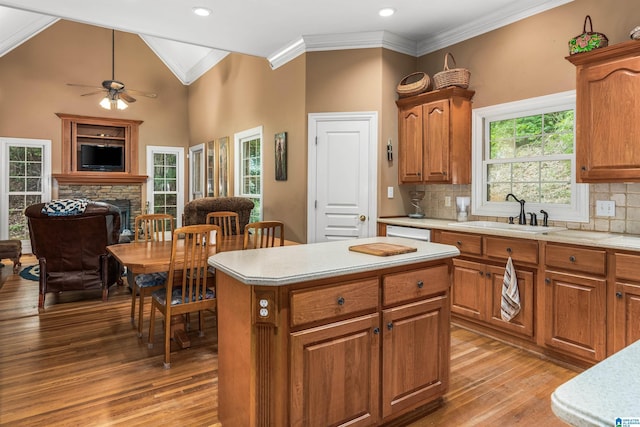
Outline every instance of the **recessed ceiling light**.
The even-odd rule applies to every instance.
[[[204,17],[208,16],[213,12],[209,9],[204,7],[195,7],[192,9],[193,13],[194,13],[199,16],[204,16]]]
[[[395,9],[391,8],[384,8],[379,11],[379,15],[382,17],[387,17],[391,16],[395,13]]]

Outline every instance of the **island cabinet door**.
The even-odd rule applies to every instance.
[[[382,333],[383,337],[382,364],[382,413],[385,420],[435,400],[444,394],[448,386],[450,346],[449,331],[450,315],[447,293],[424,300],[383,310]]]
[[[296,332],[291,334],[291,404],[290,426],[364,426],[375,425],[379,420],[379,353],[380,343],[379,314],[375,313]]]

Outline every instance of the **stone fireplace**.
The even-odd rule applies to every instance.
[[[90,200],[106,202],[117,206],[121,211],[121,229],[133,229],[133,222],[134,218],[142,213],[142,189],[141,185],[106,185],[101,184],[93,185],[65,184],[60,184],[58,188],[58,197],[61,199],[85,198]]]

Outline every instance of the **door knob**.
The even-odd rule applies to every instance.
[[[366,221],[367,217],[364,215],[360,215],[359,218],[360,221],[362,222]]]

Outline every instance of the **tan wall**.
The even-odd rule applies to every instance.
[[[575,89],[575,67],[564,58],[568,55],[568,40],[582,32],[584,19],[587,14],[591,16],[595,30],[606,34],[611,45],[628,40],[630,31],[640,24],[640,3],[636,0],[611,0],[606,2],[595,0],[576,0],[565,5],[531,17],[447,48],[418,58],[418,69],[431,75],[443,69],[444,53],[448,51],[452,52],[459,67],[467,68],[471,71],[470,88],[476,91],[474,99],[474,108],[550,94]],[[640,184],[599,184],[590,186],[590,223],[577,223],[557,224],[588,230],[640,233]],[[423,206],[428,217],[455,219],[455,206],[444,207],[445,196],[470,195],[470,186],[431,185],[423,187],[427,192]],[[612,218],[595,218],[595,200],[616,200],[616,216]],[[408,189],[415,186],[402,186]]]
[[[79,115],[143,120],[140,130],[140,144],[138,170],[140,174],[145,174],[146,166],[145,155],[146,145],[188,146],[186,89],[137,35],[115,32],[115,77],[125,83],[128,88],[158,93],[156,100],[141,97],[126,110],[113,112],[99,107],[101,95],[79,96],[94,89],[71,87],[66,83],[77,83],[100,87],[102,80],[111,79],[111,31],[107,29],[65,21],[60,21],[0,58],[0,135],[6,137],[47,139],[52,141],[52,173],[61,172],[61,120],[54,114],[60,112]]]
[[[306,122],[304,104],[304,71],[305,65],[303,56],[275,70],[271,70],[266,59],[237,54],[231,54],[189,87],[189,125],[191,145],[207,142],[227,135],[233,143],[235,133],[263,125],[263,215],[266,220],[282,220],[287,226],[285,230],[286,239],[306,241]],[[288,179],[284,181],[275,181],[275,133],[287,132],[288,144]],[[229,176],[233,179],[234,167]]]

